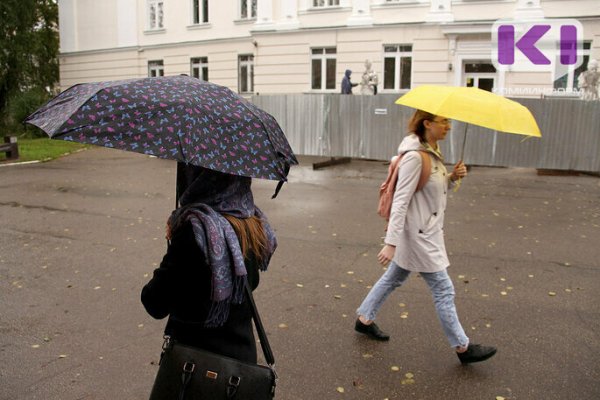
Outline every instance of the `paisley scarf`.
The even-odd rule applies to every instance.
[[[243,302],[247,273],[238,238],[232,226],[222,214],[228,214],[241,219],[256,216],[261,220],[267,239],[267,245],[258,268],[264,272],[277,245],[275,235],[264,214],[254,204],[251,188],[251,178],[232,175],[193,166],[184,166],[187,183],[182,184],[186,188],[178,187],[180,195],[179,202],[181,207],[173,211],[167,223],[171,232],[175,232],[187,222],[191,223],[197,244],[205,256],[205,261],[211,271],[212,277],[211,308],[204,326],[211,327],[222,326],[228,319],[230,304],[239,304]]]

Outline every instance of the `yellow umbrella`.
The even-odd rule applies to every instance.
[[[398,99],[396,103],[425,111],[433,114],[499,131],[530,136],[541,137],[541,132],[531,112],[524,106],[514,101],[487,91],[472,87],[460,87],[425,85],[413,89]]]

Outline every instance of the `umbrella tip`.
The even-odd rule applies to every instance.
[[[275,191],[276,192],[272,195],[271,199],[275,199],[277,196],[282,187],[285,182],[284,180],[280,180],[277,185]]]

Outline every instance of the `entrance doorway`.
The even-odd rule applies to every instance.
[[[482,61],[465,61],[463,65],[464,78],[463,85],[469,87],[475,87],[492,92],[495,87],[496,69],[490,62]]]

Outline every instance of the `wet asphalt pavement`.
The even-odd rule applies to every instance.
[[[600,395],[600,178],[587,176],[539,176],[531,169],[473,168],[458,193],[450,192],[445,229],[459,315],[471,341],[498,346],[498,355],[483,363],[463,367],[448,345],[439,325],[428,289],[417,274],[390,296],[376,321],[393,337],[386,343],[373,342],[353,331],[356,308],[383,270],[376,262],[385,223],[375,213],[379,185],[388,169],[382,162],[359,160],[313,172],[311,163],[325,159],[303,156],[276,200],[270,200],[276,182],[254,180],[255,202],[265,211],[278,235],[279,247],[255,295],[276,357],[276,368],[280,377],[276,398],[281,400],[394,399],[599,399]],[[174,204],[175,162],[95,147],[48,163],[0,167],[0,400],[147,399],[156,372],[165,321],[151,320],[138,300],[140,291],[165,251],[164,223]]]

